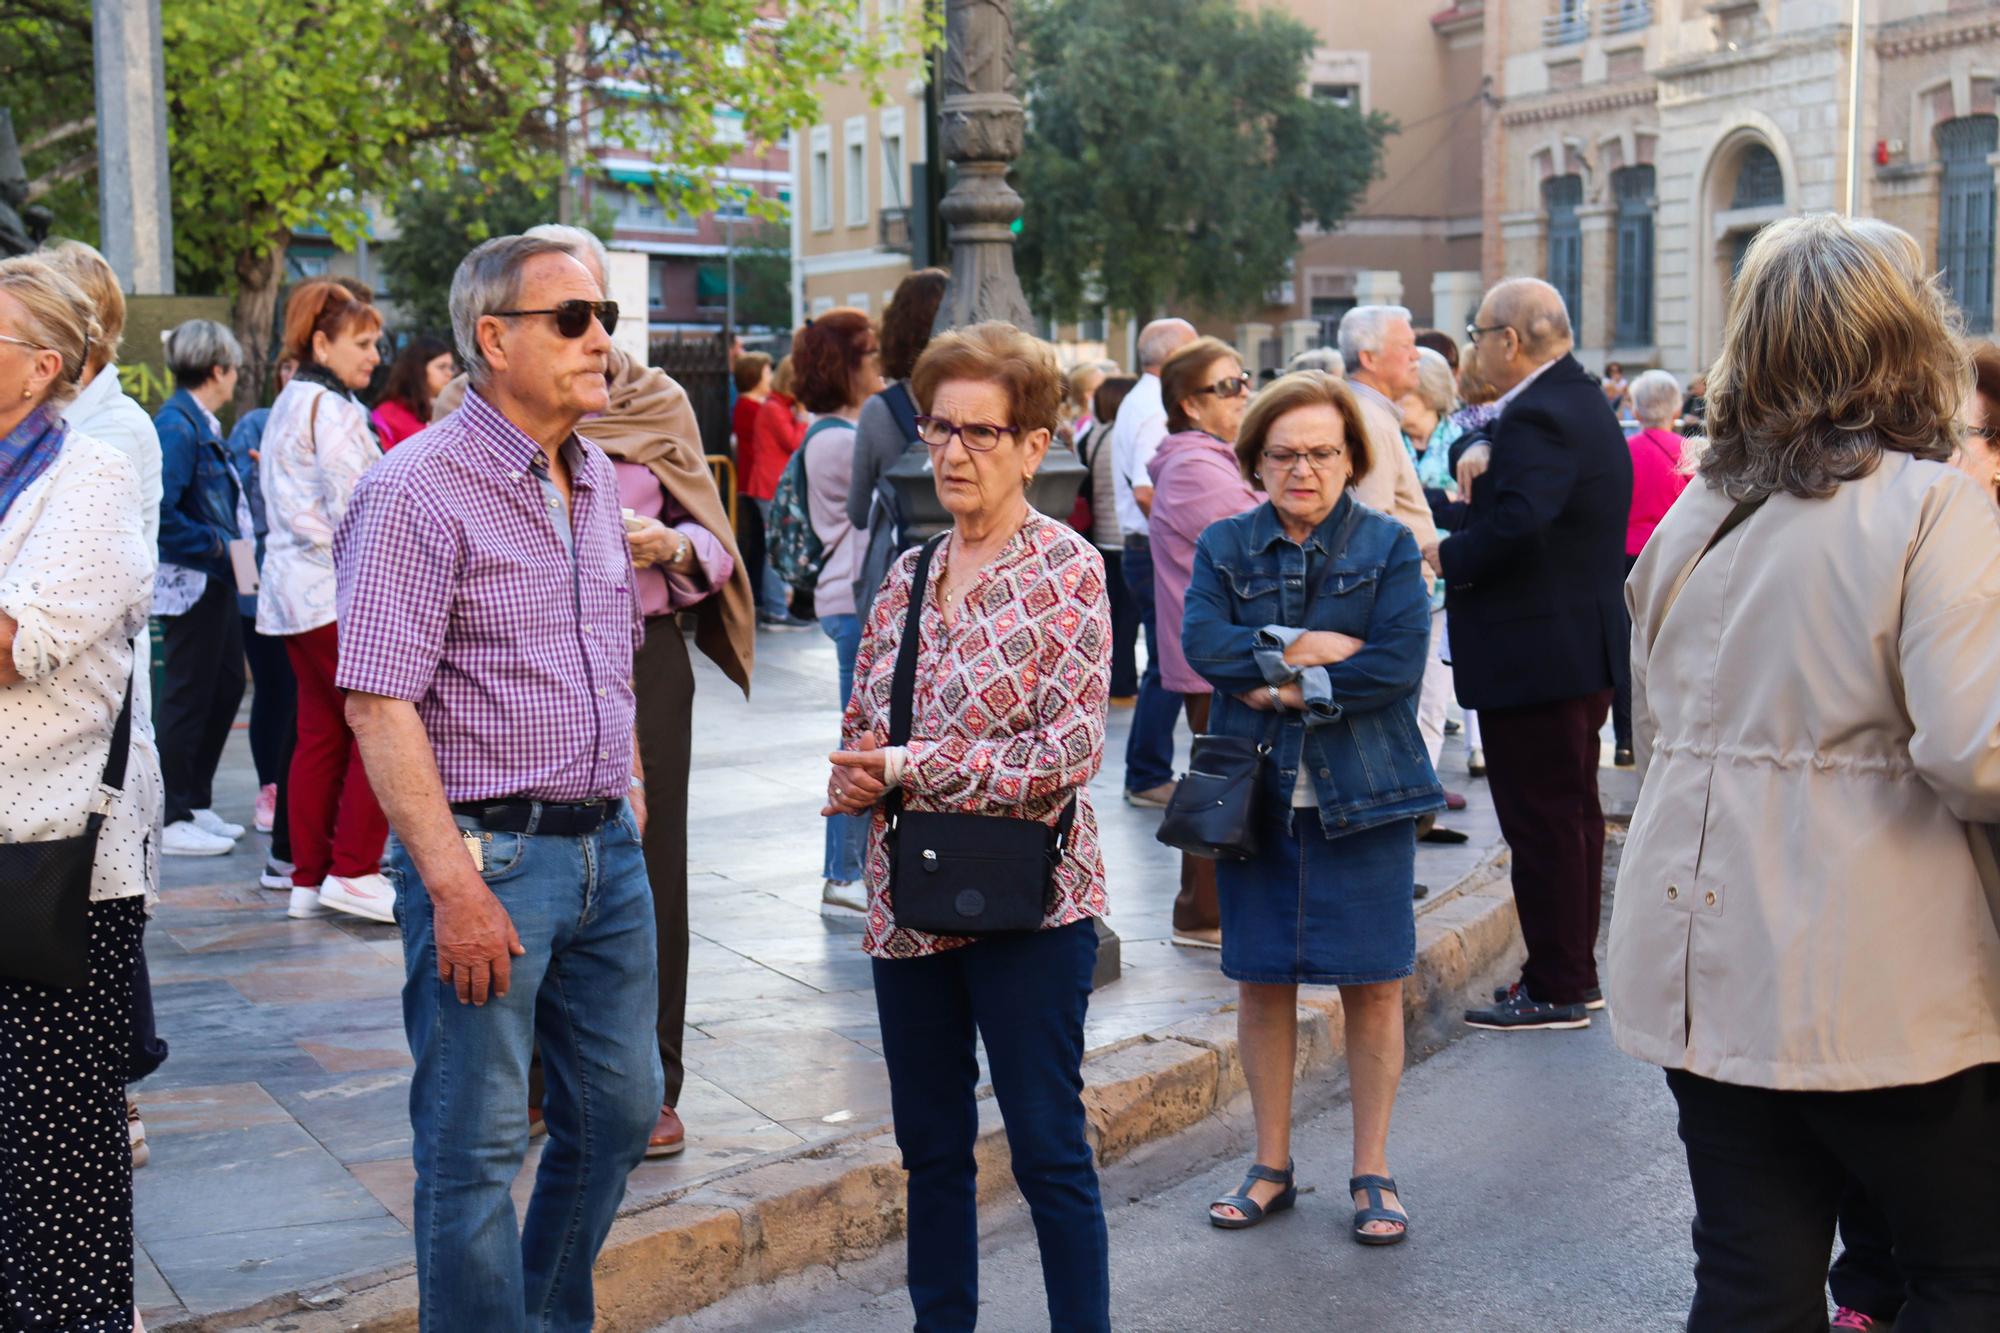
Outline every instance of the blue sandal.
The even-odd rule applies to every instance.
[[[1348,1186],[1350,1195],[1365,1189],[1371,1206],[1356,1209],[1353,1222],[1353,1236],[1362,1245],[1392,1245],[1402,1242],[1408,1234],[1410,1220],[1405,1212],[1383,1206],[1383,1192],[1399,1193],[1394,1179],[1384,1176],[1364,1175],[1351,1178]],[[1388,1222],[1401,1226],[1399,1231],[1381,1233],[1371,1232],[1364,1229],[1369,1222]]]
[[[1294,1179],[1295,1163],[1288,1162],[1287,1170],[1280,1172],[1256,1162],[1251,1166],[1238,1193],[1223,1196],[1210,1204],[1209,1219],[1213,1226],[1223,1229],[1245,1229],[1256,1225],[1272,1214],[1292,1208],[1299,1195]],[[1250,1192],[1257,1181],[1281,1184],[1283,1190],[1266,1205],[1260,1205],[1250,1198]],[[1218,1216],[1214,1210],[1225,1206],[1237,1209],[1243,1216],[1233,1218]]]

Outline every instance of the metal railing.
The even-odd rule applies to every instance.
[[[1653,19],[1653,5],[1651,0],[1610,0],[1602,8],[1598,26],[1600,34],[1607,36],[1630,32],[1648,27]]]
[[[1584,42],[1590,35],[1590,6],[1584,3],[1561,3],[1557,12],[1544,17],[1541,24],[1542,44],[1547,48]]]

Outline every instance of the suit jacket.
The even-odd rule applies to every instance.
[[[1440,545],[1457,695],[1465,706],[1479,710],[1549,704],[1610,689],[1628,672],[1628,630],[1623,611],[1624,539],[1632,486],[1630,455],[1621,429],[1601,390],[1572,356],[1565,355],[1524,390],[1493,423],[1492,463],[1473,488],[1465,525]]]

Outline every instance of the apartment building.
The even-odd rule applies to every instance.
[[[1858,96],[1850,109],[1850,4],[1832,0],[1486,0],[1488,65],[1496,97],[1488,116],[1488,152],[1495,169],[1485,206],[1486,277],[1525,272],[1546,277],[1566,294],[1585,364],[1660,365],[1686,376],[1708,365],[1719,349],[1729,285],[1755,232],[1783,216],[1847,208],[1851,174],[1855,213],[1892,221],[1917,237],[1976,332],[1994,328],[1995,200],[2000,174],[2000,9],[1988,0],[1869,0],[1862,34]]]

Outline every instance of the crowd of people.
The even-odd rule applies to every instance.
[[[88,912],[35,925],[89,966],[80,986],[0,976],[0,1152],[0,1292],[23,1327],[131,1328],[131,1172],[144,1153],[126,1088],[157,1060],[142,938],[164,855],[224,855],[254,827],[272,834],[261,881],[296,919],[339,913],[398,925],[404,948],[421,1326],[589,1328],[594,1257],[641,1158],[679,1151],[688,950],[686,835],[695,645],[747,695],[758,634],[818,626],[832,643],[842,719],[825,791],[821,910],[861,920],[908,1189],[908,1283],[919,1329],[970,1329],[978,1317],[978,1044],[1037,1234],[1052,1327],[1110,1328],[1110,1250],[1083,1105],[1084,1030],[1108,881],[1091,794],[1114,707],[1131,710],[1122,791],[1182,852],[1172,934],[1239,984],[1238,1042],[1255,1120],[1254,1160],[1207,1222],[1245,1230],[1301,1201],[1291,1130],[1299,984],[1339,986],[1355,1115],[1348,1190],[1353,1241],[1394,1246],[1413,1228],[1389,1161],[1423,841],[1460,841],[1438,765],[1457,726],[1507,837],[1526,963],[1467,1023],[1499,1032],[1583,1029],[1608,1002],[1598,971],[1606,828],[1597,787],[1604,742],[1641,776],[1604,976],[1617,1044],[1668,1071],[1695,1192],[1696,1330],[1822,1328],[1828,1280],[1846,1326],[1988,1327],[1999,1321],[2000,935],[2000,349],[1966,343],[1911,239],[1887,225],[1815,217],[1769,227],[1746,254],[1719,359],[1692,392],[1663,371],[1587,373],[1558,291],[1532,277],[1493,286],[1461,339],[1386,305],[1350,310],[1334,339],[1259,385],[1238,348],[1169,317],[1136,332],[1136,365],[1062,364],[1050,344],[1003,323],[932,333],[948,274],[911,273],[880,320],[837,308],[795,330],[787,357],[735,360],[733,524],[683,389],[615,349],[601,243],[565,226],[485,242],[451,285],[452,340],[408,340],[375,398],[384,316],[358,284],[308,281],[286,303],[276,398],[223,429],[247,355],[226,327],[195,319],[165,339],[176,391],[150,419],[118,384],[123,296],[101,256],[72,242],[0,267],[0,846],[93,838]],[[249,681],[253,809],[218,812],[215,773]],[[1036,474],[1067,447],[1085,475],[1074,509],[1042,512]],[[1213,765],[1196,810],[1173,766],[1181,721]],[[508,1192],[532,1136],[548,1136],[523,1225]],[[149,615],[163,638],[159,697],[146,671]]]

